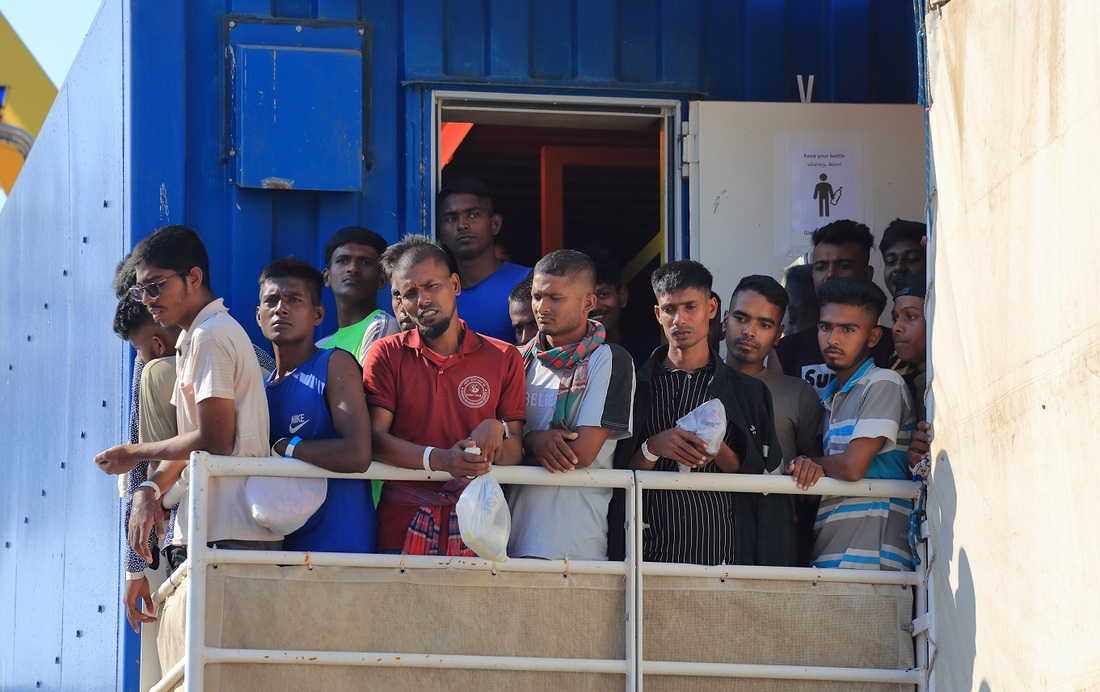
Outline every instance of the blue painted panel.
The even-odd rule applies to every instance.
[[[250,21],[232,16],[227,23],[233,124],[229,155],[236,162],[234,180],[239,186],[277,189],[355,191],[362,188],[363,134],[363,52],[367,27],[337,23]]]
[[[401,24],[409,29],[403,32],[404,73],[409,76],[434,75],[441,75],[445,74],[442,45],[444,30],[443,0],[408,0],[401,4]],[[375,60],[382,56],[375,54]]]
[[[659,44],[656,39],[661,29],[658,23],[658,0],[637,0],[633,2],[620,4],[618,15],[618,35],[614,37],[619,49],[618,76],[620,81],[629,83],[650,84],[662,81],[663,75],[658,70],[660,61],[658,57]],[[685,37],[666,36],[663,44]]]
[[[445,52],[444,69],[448,74],[469,77],[485,76],[489,45],[486,6],[491,0],[445,0],[443,4],[444,32],[442,44]]]
[[[615,24],[615,6],[610,3],[579,2],[575,5],[576,19],[576,39],[573,45],[577,55],[575,73],[576,78],[587,81],[610,81],[615,78],[618,50],[615,42],[607,39],[607,28]]]
[[[575,2],[544,2],[531,5],[531,24],[529,33],[532,59],[530,75],[535,80],[569,80],[575,76],[575,55],[574,51],[576,18]]]
[[[362,105],[363,64],[361,52],[308,48],[276,47],[236,44],[235,49],[235,130],[233,139],[238,186],[277,189],[352,191],[362,189],[363,110]]]
[[[655,34],[655,41],[659,47],[659,54],[661,61],[660,72],[664,81],[699,83],[702,73],[701,37],[702,33],[703,11],[699,4],[686,3],[675,7],[664,4],[659,6],[659,24]]]
[[[528,74],[532,52],[528,39],[529,33],[533,34],[541,19],[538,13],[539,8],[549,5],[545,3],[536,5],[532,8],[521,2],[513,3],[492,3],[489,8],[489,34],[491,38],[489,66],[489,73],[497,77],[510,78],[523,78]],[[530,32],[526,31],[518,31],[519,27],[528,27],[533,22],[535,23]]]

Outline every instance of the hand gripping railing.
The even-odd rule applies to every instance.
[[[401,469],[376,462],[364,474],[337,474],[292,459],[215,456],[196,451],[191,458],[189,557],[153,598],[161,603],[188,576],[185,655],[152,690],[169,689],[183,678],[187,689],[203,690],[206,664],[245,663],[335,665],[604,673],[625,674],[627,690],[642,690],[642,674],[875,682],[913,684],[924,690],[927,683],[927,646],[925,630],[928,615],[926,561],[922,559],[915,572],[884,572],[860,570],[734,565],[711,566],[642,562],[642,490],[672,489],[735,492],[915,498],[919,492],[920,483],[891,480],[866,480],[850,483],[824,478],[808,491],[798,490],[790,476],[662,473],[648,471],[582,470],[556,475],[534,467],[494,467],[493,474],[501,484],[617,488],[626,489],[626,556],[624,562],[511,559],[500,564],[478,558],[287,551],[216,550],[207,547],[209,490],[212,477],[251,475],[295,477],[327,477],[395,480],[447,480],[449,474]],[[256,564],[418,569],[448,569],[516,572],[618,574],[625,576],[625,654],[623,659],[567,659],[509,656],[436,655],[379,652],[271,651],[206,647],[204,641],[207,566],[216,564]],[[642,661],[642,582],[645,575],[885,584],[916,586],[916,669],[906,670],[657,661]]]

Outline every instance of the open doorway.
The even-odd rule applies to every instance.
[[[530,267],[549,251],[562,248],[589,250],[601,247],[619,265],[622,282],[630,294],[621,316],[622,344],[640,361],[660,342],[660,330],[652,315],[653,294],[649,284],[650,273],[673,254],[670,229],[675,227],[676,188],[667,177],[669,133],[674,131],[678,102],[602,101],[583,99],[564,104],[514,97],[500,101],[477,94],[437,96],[435,190],[456,178],[478,178],[493,190],[495,210],[504,218],[499,240],[513,262]]]

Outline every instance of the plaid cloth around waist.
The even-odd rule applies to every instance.
[[[453,509],[465,484],[462,480],[451,479],[438,492],[414,485],[387,483],[383,484],[381,502],[387,504],[417,507],[417,511],[407,531],[402,553],[415,555],[443,555],[472,557],[476,554],[462,542],[457,515]],[[445,512],[448,516],[445,544],[441,547],[441,533]]]

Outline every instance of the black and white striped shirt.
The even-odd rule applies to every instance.
[[[667,490],[645,491],[643,498],[643,519],[646,526],[643,533],[643,560],[657,562],[677,562],[709,565],[734,564],[735,535],[734,494],[718,492]],[[707,392],[716,371],[713,361],[706,366],[690,372],[669,369],[659,364],[655,369],[652,381],[652,395],[649,416],[643,432],[644,439],[673,427],[678,419],[713,397]],[[655,464],[654,471],[678,471],[678,463],[662,456]],[[712,462],[691,472],[723,473],[716,463]],[[727,426],[726,441],[732,448],[733,426]]]

